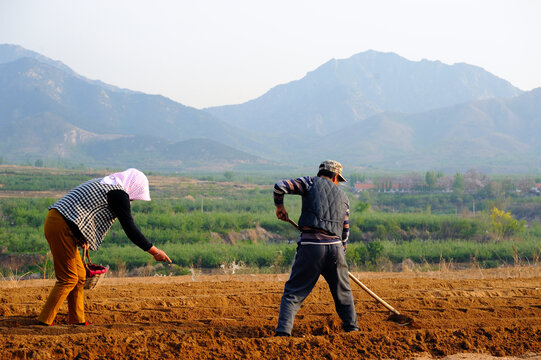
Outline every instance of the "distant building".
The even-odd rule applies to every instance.
[[[356,193],[357,192],[361,192],[375,189],[375,185],[372,183],[360,183],[358,182],[354,185]]]
[[[532,187],[530,191],[531,192],[537,194],[541,194],[541,183],[535,183]]]
[[[408,193],[412,191],[412,186],[410,182],[405,181],[402,181],[398,182],[393,182],[391,188],[391,192],[397,192]]]

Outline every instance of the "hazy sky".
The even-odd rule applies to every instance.
[[[276,85],[296,80],[333,58],[342,59],[370,49],[386,52],[393,52],[410,60],[439,60],[447,64],[463,62],[479,66],[524,90],[541,87],[541,0],[354,0],[349,1],[241,0],[138,1],[134,0],[0,0],[0,43],[17,44],[64,63],[83,76],[121,87],[153,94],[161,94],[186,105],[201,108],[209,106],[241,103],[258,97]]]

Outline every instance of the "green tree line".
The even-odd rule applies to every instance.
[[[516,220],[504,209],[511,204],[541,204],[540,197],[476,198],[474,194],[403,194],[371,193],[355,194],[345,188],[351,201],[350,239],[346,255],[350,265],[364,269],[379,269],[387,262],[396,264],[408,259],[418,262],[436,263],[442,259],[449,261],[477,261],[486,267],[521,260],[529,262],[538,262],[541,246],[541,227],[536,223],[528,224]],[[168,187],[150,188],[153,200],[149,202],[133,202],[132,210],[136,223],[150,240],[167,251],[180,272],[192,267],[217,268],[224,264],[241,261],[248,266],[262,269],[287,270],[294,256],[298,232],[289,224],[276,219],[272,196],[272,184],[248,187],[209,181],[199,182],[174,183]],[[49,198],[1,198],[0,203],[0,257],[9,255],[38,254],[44,255],[50,250],[43,235],[43,222],[49,208],[57,199]],[[45,173],[16,173],[5,171],[0,173],[0,190],[55,190],[65,192],[84,181],[99,174],[77,171],[56,175]],[[108,234],[101,249],[92,256],[95,261],[110,265],[114,269],[124,267],[129,269],[147,265],[152,258],[130,243],[117,221]],[[272,239],[239,240],[231,244],[224,240],[228,235],[260,227],[273,235]],[[296,220],[300,213],[300,196],[286,197],[286,205],[291,217]],[[476,208],[475,216],[469,206],[474,200]]]

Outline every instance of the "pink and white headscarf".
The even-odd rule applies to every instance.
[[[149,192],[149,183],[147,178],[143,172],[133,168],[131,168],[124,171],[111,174],[103,178],[100,182],[111,185],[121,185],[129,196],[130,200],[138,200],[149,201],[151,200]]]

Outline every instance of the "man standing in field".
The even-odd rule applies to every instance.
[[[337,186],[339,182],[346,181],[342,174],[342,166],[338,161],[328,160],[321,163],[316,177],[307,176],[295,179],[281,181],[274,185],[274,201],[278,219],[288,221],[289,217],[284,205],[284,194],[296,194],[302,196],[302,211],[299,221],[300,234],[297,250],[291,270],[290,276],[285,285],[281,301],[278,323],[275,336],[290,336],[293,326],[294,318],[302,303],[309,294],[322,274],[328,284],[335,303],[336,310],[343,323],[342,327],[346,332],[359,330],[357,324],[357,316],[349,281],[347,265],[345,257],[345,249],[349,234],[349,201],[345,193]]]

